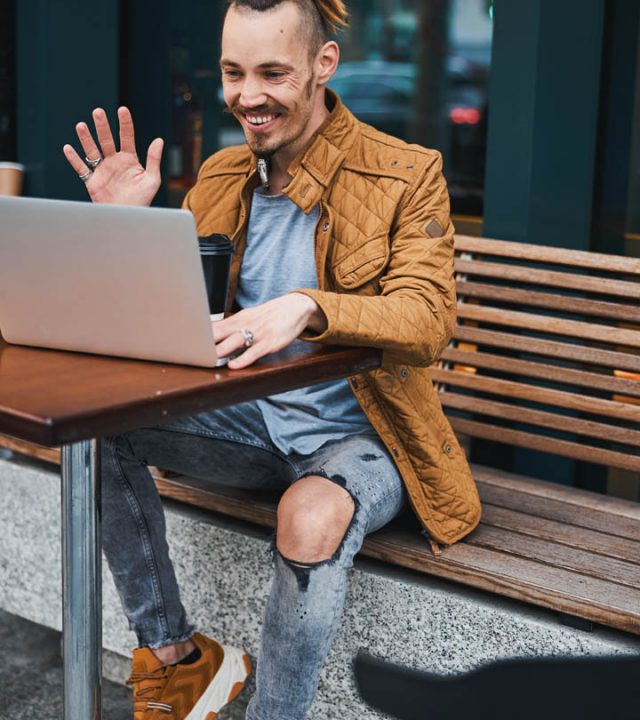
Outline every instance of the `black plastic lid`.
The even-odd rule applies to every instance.
[[[201,252],[208,254],[228,254],[233,253],[233,246],[228,236],[223,234],[214,234],[204,237],[198,237],[199,244]]]

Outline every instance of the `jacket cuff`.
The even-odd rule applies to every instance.
[[[310,329],[306,329],[299,336],[302,340],[321,343],[330,344],[334,333],[334,324],[333,320],[336,311],[335,300],[329,292],[312,289],[297,289],[290,292],[292,292],[304,294],[313,299],[324,313],[327,320],[327,327],[325,331],[319,334]]]

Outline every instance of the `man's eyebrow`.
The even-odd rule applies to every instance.
[[[284,62],[274,61],[269,61],[261,64],[257,66],[258,69],[262,69],[279,68],[287,70],[293,70],[293,66],[289,64]],[[220,64],[232,67],[239,68],[242,66],[239,63],[223,58],[220,60]]]

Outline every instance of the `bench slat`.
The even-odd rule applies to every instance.
[[[617,524],[610,529],[615,535],[619,528],[618,522],[630,521],[629,527],[635,528],[635,534],[628,536],[640,540],[640,504],[631,502],[627,500],[582,489],[569,487],[556,483],[485,466],[475,463],[471,465],[475,480],[485,486],[493,486],[512,491],[515,497],[528,496],[545,500],[553,500],[568,506],[575,512],[590,510],[614,516]]]
[[[528,559],[535,558],[537,562],[615,583],[627,587],[640,590],[640,566],[627,561],[603,556],[592,552],[524,534],[482,524],[468,539],[469,544]]]
[[[639,525],[637,521],[619,517],[607,512],[566,503],[555,499],[546,498],[526,493],[518,495],[507,489],[477,480],[483,502],[502,507],[516,510],[537,517],[564,522],[569,526],[580,529],[584,528],[614,535],[632,541],[639,541]]]
[[[439,396],[443,406],[510,420],[594,438],[601,438],[636,447],[640,447],[640,432],[604,423],[596,422],[559,414],[531,409],[476,397],[442,391]]]
[[[589,316],[613,319],[619,321],[640,322],[640,306],[586,299],[578,297],[526,290],[517,288],[493,285],[463,280],[457,280],[456,289],[458,297],[469,297],[479,299],[494,300],[557,310],[561,308],[563,312],[581,314]]]
[[[59,465],[61,461],[60,456],[60,450],[57,448],[49,448],[33,443],[16,439],[6,435],[0,434],[0,447],[5,449]]]
[[[517,359],[478,351],[474,352],[451,347],[446,347],[441,356],[442,360],[453,362],[468,366],[495,370],[522,376],[541,378],[547,380],[552,377],[554,381],[636,397],[640,397],[640,382],[620,377],[562,367],[539,362]]]
[[[640,332],[587,322],[561,319],[556,317],[535,314],[527,312],[513,311],[467,303],[458,303],[458,318],[517,328],[528,332],[535,331],[600,342],[607,342],[617,345],[623,345],[635,348],[640,348]]]
[[[544,356],[608,367],[612,369],[619,369],[634,372],[640,372],[640,355],[593,348],[584,345],[566,343],[529,337],[506,332],[501,332],[461,325],[457,325],[454,330],[454,339],[461,341],[521,351]]]
[[[640,471],[640,458],[619,452],[590,447],[579,443],[513,430],[507,428],[455,417],[448,417],[453,428],[457,433],[513,445],[552,453],[563,456],[635,471]]]
[[[367,541],[369,556],[472,586],[565,613],[571,614],[640,635],[640,592],[617,584],[552,567],[533,561],[473,546],[467,542],[459,543],[445,550],[440,558],[435,558],[415,534],[408,531],[396,529],[373,534]]]
[[[494,527],[552,541],[558,544],[577,548],[606,557],[615,558],[640,565],[640,542],[626,538],[621,538],[609,533],[575,526],[570,523],[547,519],[538,515],[531,515],[521,511],[495,505],[484,499],[481,525]]]
[[[546,270],[503,263],[478,260],[472,260],[456,257],[454,261],[455,272],[467,276],[489,277],[515,281],[532,285],[540,285],[595,293],[601,295],[622,297],[627,300],[631,298],[640,299],[640,287],[637,283],[607,278],[605,283],[601,277]]]
[[[550,263],[580,268],[640,275],[640,260],[630,257],[547,246],[537,244],[514,242],[463,235],[455,235],[455,249],[461,251],[528,260],[549,264]]]
[[[445,386],[449,385],[529,401],[546,404],[566,409],[575,410],[595,415],[600,415],[636,423],[640,422],[640,407],[636,405],[537,386],[524,384],[509,380],[484,376],[461,371],[445,370],[433,367],[431,371],[433,379]],[[554,377],[549,377],[549,381],[553,381]]]

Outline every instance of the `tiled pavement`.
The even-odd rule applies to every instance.
[[[0,670],[2,678],[0,682],[0,720],[60,720],[63,716],[62,684],[61,639],[60,633],[28,621],[0,610]],[[130,692],[128,688],[106,681],[103,685],[103,720],[128,720],[132,717]]]
[[[15,616],[0,609],[0,720],[60,720],[63,716],[62,685],[61,638],[60,633]],[[103,681],[103,720],[132,720],[131,694],[129,688],[108,681]],[[241,696],[235,703],[220,714],[220,719],[241,720],[246,703]]]

